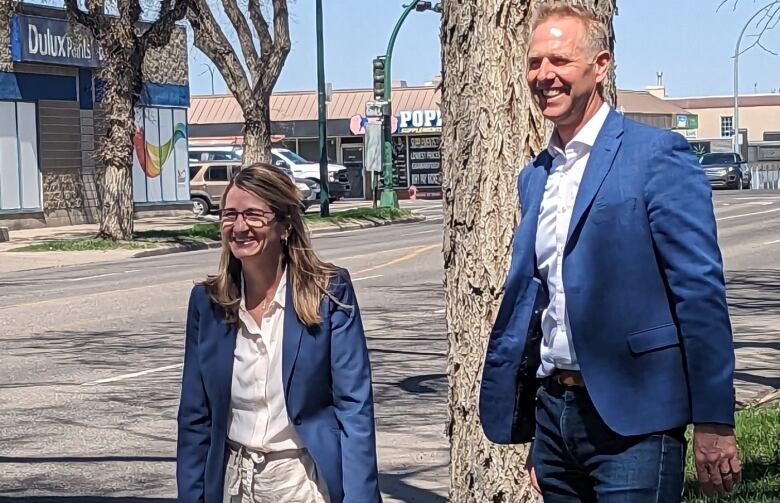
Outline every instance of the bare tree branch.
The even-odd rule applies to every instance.
[[[237,0],[221,0],[226,14],[237,33],[240,46],[248,69],[253,82],[258,82],[261,69],[260,61],[257,50],[255,46],[254,38],[246,18],[240,10]]]
[[[261,61],[265,66],[269,55],[273,49],[273,40],[270,33],[270,27],[263,14],[260,5],[260,0],[248,0],[250,17],[252,21],[259,38],[260,44]]]
[[[764,45],[763,40],[766,33],[774,29],[780,22],[780,0],[775,1],[775,2],[768,4],[755,14],[761,13],[753,24],[756,32],[745,37],[755,39],[752,43],[738,52],[737,57],[758,46],[760,48],[773,55],[777,55],[777,53],[769,49]],[[718,7],[719,10],[729,0],[723,0]],[[740,0],[734,0],[734,7],[735,9]]]
[[[191,0],[176,0],[171,9],[171,0],[163,0],[160,13],[157,19],[143,35],[146,46],[156,48],[163,47],[169,43],[176,22],[184,18]]]
[[[778,53],[765,47],[762,43],[761,43],[759,41],[757,45],[762,49],[770,54],[777,56],[778,54]]]
[[[291,47],[289,28],[289,14],[287,4],[287,0],[273,0],[274,22],[274,34],[273,47],[269,53],[265,61],[267,69],[266,77],[261,83],[261,89],[263,93],[271,93],[278,79]]]
[[[208,57],[220,72],[228,88],[237,100],[242,109],[246,110],[252,106],[252,93],[246,73],[231,44],[216,20],[206,0],[192,0],[187,13],[187,17],[193,29],[195,46]]]
[[[109,24],[108,18],[103,11],[99,9],[100,2],[94,1],[87,1],[88,12],[82,11],[79,6],[77,0],[64,0],[64,4],[68,15],[72,21],[87,28],[94,38],[98,39],[107,28]]]

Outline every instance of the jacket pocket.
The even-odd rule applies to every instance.
[[[664,325],[631,333],[627,338],[629,347],[632,353],[636,354],[640,354],[659,349],[680,345],[677,328],[674,323],[669,323]]]
[[[617,220],[628,221],[636,210],[637,202],[637,198],[631,198],[615,201],[596,201],[587,219],[595,223],[602,223],[613,222]]]

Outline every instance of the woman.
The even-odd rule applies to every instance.
[[[300,196],[290,178],[277,168],[257,163],[240,171],[226,188],[221,216],[223,250],[218,273],[194,288],[189,301],[181,401],[178,416],[177,479],[180,502],[229,503],[262,502],[285,503],[381,502],[378,486],[371,377],[364,332],[354,290],[347,272],[320,260],[312,250],[302,216]]]

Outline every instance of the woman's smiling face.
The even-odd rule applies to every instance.
[[[234,185],[225,195],[223,208],[220,212],[221,218],[223,239],[229,244],[232,254],[240,261],[249,260],[261,257],[272,262],[276,261],[283,252],[282,241],[286,236],[285,226],[277,220],[276,216],[266,202],[258,197]]]

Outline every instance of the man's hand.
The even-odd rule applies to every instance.
[[[528,452],[525,463],[524,468],[528,474],[531,484],[535,491],[541,496],[541,490],[538,483],[533,465],[532,456],[533,447],[531,447]]]
[[[699,424],[694,426],[693,443],[695,463],[699,482],[702,490],[707,496],[729,494],[741,480],[741,464],[739,459],[737,443],[732,426],[717,424]]]

